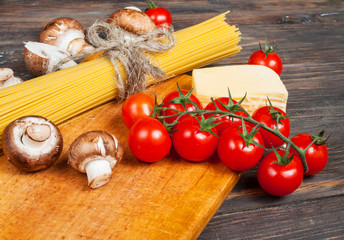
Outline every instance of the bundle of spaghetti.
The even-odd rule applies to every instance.
[[[85,113],[89,110],[113,100],[118,96],[118,90],[115,83],[116,76],[113,66],[108,59],[102,57],[90,61],[84,62],[72,67],[38,77],[10,87],[0,90],[0,136],[2,136],[4,129],[9,123],[18,118],[27,115],[39,115],[45,117],[58,125],[60,125],[78,115]],[[172,49],[160,54],[150,55],[151,60],[159,65],[159,66],[166,74],[166,79],[172,77],[235,55],[242,49],[238,44],[240,40],[240,34],[239,29],[226,23],[226,12],[199,24],[175,32],[177,43]],[[122,79],[126,79],[125,70],[119,61],[117,67]],[[150,85],[160,80],[154,79],[147,76],[147,84]]]

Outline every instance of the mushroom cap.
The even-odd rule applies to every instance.
[[[10,123],[5,129],[3,135],[3,151],[8,160],[15,166],[21,170],[30,172],[42,170],[48,168],[57,160],[61,153],[63,146],[63,138],[58,128],[50,121],[43,117],[35,115],[29,115],[17,119]],[[46,143],[42,147],[34,148],[23,143],[22,138],[28,126],[33,124],[41,125],[48,125],[51,129],[51,134]]]
[[[13,77],[4,82],[1,82],[0,80],[0,89],[12,86],[18,84],[25,81],[24,80],[24,79],[20,77],[13,76]]]
[[[44,43],[56,46],[60,45],[59,40],[60,37],[65,35],[67,31],[75,31],[75,35],[79,35],[78,38],[84,38],[85,36],[85,31],[81,23],[74,19],[66,17],[59,17],[61,18],[57,18],[50,21],[41,32],[38,41]]]
[[[0,82],[4,82],[10,79],[14,76],[14,73],[12,69],[10,68],[0,68]]]
[[[142,12],[136,10],[130,9],[121,9],[112,13],[107,22],[107,23],[112,24],[118,25],[118,26],[127,31],[135,34],[140,35],[144,34],[152,30],[156,29],[156,26],[152,19],[146,14]]]
[[[33,75],[38,76],[44,75],[50,72],[56,64],[63,59],[68,57],[69,55],[68,53],[58,49],[57,47],[47,44],[36,42],[26,42],[24,48],[24,61],[27,68]],[[60,69],[69,67],[77,65],[75,61],[69,61],[61,66]]]
[[[121,144],[117,138],[113,135],[106,131],[99,130],[93,131],[86,132],[82,134],[77,138],[73,142],[70,147],[68,155],[68,163],[75,169],[83,173],[86,173],[86,165],[92,161],[100,159],[107,160],[110,164],[111,169],[122,159],[123,155],[123,148]]]
[[[42,56],[38,53],[37,54],[30,50],[25,46],[24,49],[24,61],[27,68],[33,75],[38,76],[44,75],[48,72],[49,60],[48,56],[46,55],[46,57]],[[46,54],[45,52],[42,52],[42,54]]]
[[[24,81],[21,77],[18,77],[14,76],[14,73],[12,69],[10,68],[0,68],[0,89],[15,85]]]

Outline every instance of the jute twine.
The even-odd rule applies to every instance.
[[[149,53],[159,53],[164,52],[172,48],[175,44],[176,40],[172,33],[174,30],[163,28],[154,30],[142,35],[131,34],[118,26],[101,21],[97,21],[87,29],[87,40],[96,48],[93,50],[89,50],[73,56],[70,56],[60,62],[54,67],[53,71],[57,70],[60,66],[69,61],[81,59],[93,54],[103,51],[103,56],[106,56],[112,62],[116,76],[115,80],[119,91],[119,100],[123,100],[133,94],[141,91],[147,86],[146,75],[148,74],[152,77],[159,80],[163,79],[166,75],[160,68],[152,63],[149,58]],[[120,61],[124,68],[128,79],[124,82],[116,65],[116,61]]]

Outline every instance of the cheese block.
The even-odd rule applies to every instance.
[[[211,101],[210,98],[228,97],[228,88],[230,91],[232,98],[238,101],[247,94],[242,106],[252,115],[257,108],[268,105],[267,96],[269,98],[273,106],[286,111],[286,107],[288,95],[288,91],[281,80],[278,74],[266,66],[258,65],[234,65],[230,66],[210,67],[206,68],[194,69],[192,73],[192,80],[193,92],[199,99],[204,107]]]

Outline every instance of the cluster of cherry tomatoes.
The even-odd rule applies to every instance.
[[[294,149],[290,147],[274,150],[286,144],[281,138],[281,134],[288,140],[290,132],[290,122],[284,111],[271,105],[259,108],[251,117],[240,105],[243,99],[237,102],[229,97],[220,98],[210,102],[204,109],[201,102],[189,91],[179,89],[171,92],[164,97],[162,103],[158,105],[153,97],[143,93],[134,94],[125,101],[122,108],[122,117],[125,124],[130,129],[128,139],[129,148],[138,159],[145,162],[155,162],[164,158],[170,152],[172,145],[179,156],[187,161],[203,161],[216,154],[227,167],[234,171],[247,171],[258,164],[257,173],[257,178],[260,185],[268,194],[279,196],[283,196],[291,193],[297,189],[301,184],[304,174],[312,175],[320,171],[325,167],[328,157],[327,149],[321,136],[313,136],[309,134],[299,134],[291,138],[291,142],[300,150],[304,152],[307,162],[308,170],[304,173],[305,169],[299,155]],[[266,148],[274,149],[263,157]]]

